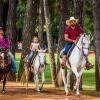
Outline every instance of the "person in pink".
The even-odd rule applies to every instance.
[[[15,62],[14,57],[10,50],[10,44],[9,40],[4,33],[3,29],[4,28],[0,27],[0,49],[2,50],[7,49],[8,51],[8,55],[10,56],[11,60],[11,70],[14,72],[16,72],[16,66]]]

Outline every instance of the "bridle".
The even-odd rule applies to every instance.
[[[77,45],[78,43],[77,41],[76,46],[80,51],[82,50],[84,56],[86,56],[84,53],[84,49],[88,49],[86,50],[90,49],[83,46],[84,42],[83,44],[83,39],[82,37],[81,45],[82,43],[82,48],[81,48]],[[81,36],[80,36],[78,40],[79,42],[79,40]],[[85,37],[85,33],[84,36],[83,37]]]

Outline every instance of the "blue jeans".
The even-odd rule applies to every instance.
[[[32,50],[31,52],[28,56],[28,60],[30,61],[31,60],[34,53],[33,52]]]
[[[14,57],[10,50],[8,52],[9,57],[10,55],[11,61],[11,71],[16,72],[16,66]]]
[[[68,44],[67,42],[64,48],[63,54],[66,55],[67,55],[68,52],[71,47],[72,47],[73,43],[69,42]]]

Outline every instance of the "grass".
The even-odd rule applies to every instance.
[[[95,66],[94,67],[94,68],[90,70],[84,70],[83,77],[83,87],[86,88],[95,89]],[[93,55],[91,55],[88,57],[90,62],[94,65],[95,65],[95,60],[95,56]]]
[[[88,91],[88,89],[95,90],[95,66],[93,69],[89,70],[84,70],[83,77],[83,88],[87,89]],[[46,61],[48,64],[46,67],[45,75],[46,77],[46,81],[47,79],[50,83],[51,79],[50,70],[50,64],[49,66],[50,60],[49,61],[49,56],[47,53],[46,57]],[[21,53],[16,53],[16,59],[15,57],[16,61],[17,71],[16,76],[18,76],[18,72],[20,60],[21,55],[19,54]],[[95,56],[93,55],[89,55],[89,61],[93,64],[95,64]],[[46,82],[48,83],[47,80]]]

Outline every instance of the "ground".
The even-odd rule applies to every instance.
[[[41,93],[38,93],[36,92],[34,84],[30,83],[29,86],[28,94],[26,94],[25,84],[24,87],[21,83],[13,82],[7,82],[6,88],[7,90],[6,94],[3,95],[0,91],[0,100],[100,100],[100,96],[98,95],[99,96],[94,95],[90,96],[88,92],[90,91],[87,91],[87,94],[81,93],[81,96],[79,97],[76,96],[75,93],[71,92],[70,96],[66,96],[64,92],[65,91],[60,88],[54,88],[53,85],[48,84],[44,85],[44,88]],[[0,90],[1,92],[1,88],[2,86],[0,82],[0,84]]]

